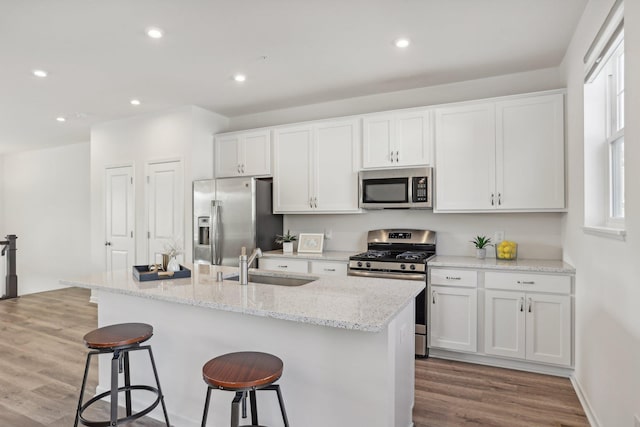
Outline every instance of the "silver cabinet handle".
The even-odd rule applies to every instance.
[[[105,246],[111,246],[112,243],[108,241],[106,241],[105,244]]]
[[[396,151],[396,163],[399,162],[399,151]]]
[[[337,270],[334,268],[324,268],[324,271],[334,272]]]
[[[432,304],[436,304],[436,297],[437,293],[436,291],[432,291]]]
[[[520,281],[520,280],[516,282],[519,284],[527,285],[531,285],[535,284],[535,281]]]
[[[242,173],[245,173],[245,165],[243,164],[242,163],[241,168]]]
[[[393,157],[394,153],[392,150],[390,153],[390,162],[394,163],[392,162],[394,162],[394,158]]]
[[[532,303],[532,298],[528,298],[528,304],[529,302],[528,308],[528,312],[531,313],[532,313],[532,307],[533,301]]]
[[[239,163],[237,166],[237,172],[240,173],[241,173],[241,166]]]
[[[318,206],[318,201],[316,196],[314,199],[314,207],[317,208]]]
[[[522,296],[519,301],[520,303],[520,312],[523,312],[524,310],[524,299]]]
[[[310,196],[309,201],[310,208],[313,208],[313,197],[312,199]]]
[[[279,265],[276,267],[281,268],[288,268],[288,265]]]
[[[446,275],[446,279],[449,280],[461,280],[461,277],[447,276]]]
[[[491,205],[493,206],[495,205],[494,200],[494,193],[491,193]]]
[[[501,205],[501,193],[498,193],[498,205]]]

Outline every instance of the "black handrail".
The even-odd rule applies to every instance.
[[[0,245],[3,246],[0,256],[6,256],[6,264],[5,293],[0,299],[0,300],[7,299],[17,298],[17,288],[16,259],[16,243],[17,235],[6,235],[6,241],[0,241]]]

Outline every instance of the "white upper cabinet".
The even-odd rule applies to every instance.
[[[270,130],[260,130],[258,131],[238,132],[227,134],[223,134],[215,136],[215,176],[219,178],[224,177],[247,176],[262,176],[271,174],[271,135]]]
[[[494,191],[495,183],[495,146],[494,105],[489,103],[436,109],[436,178],[436,207],[440,210],[456,210],[493,209],[491,195]]]
[[[347,120],[319,122],[293,127],[278,128],[274,130],[274,213],[333,213],[358,212],[358,182],[357,178],[358,164],[359,123],[356,118]]]
[[[504,210],[509,211],[563,210],[565,206],[564,141],[564,107],[562,94],[524,96],[503,101],[467,104],[436,109],[435,117],[436,177],[436,212]]]
[[[564,128],[563,95],[555,94],[500,102],[496,103],[496,169],[498,208],[505,209],[561,209],[565,207],[564,156]]]
[[[428,165],[432,164],[432,114],[430,110],[418,110],[416,111],[401,111],[370,115],[363,117],[363,169],[378,168],[389,168]]]

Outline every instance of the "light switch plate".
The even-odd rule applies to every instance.
[[[496,231],[494,232],[493,241],[495,243],[500,242],[504,240],[504,231]]]

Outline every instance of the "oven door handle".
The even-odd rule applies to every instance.
[[[417,281],[426,281],[426,275],[418,273],[409,273],[373,272],[361,270],[349,270],[348,273],[349,276],[356,276],[377,278],[390,279],[397,279]]]

